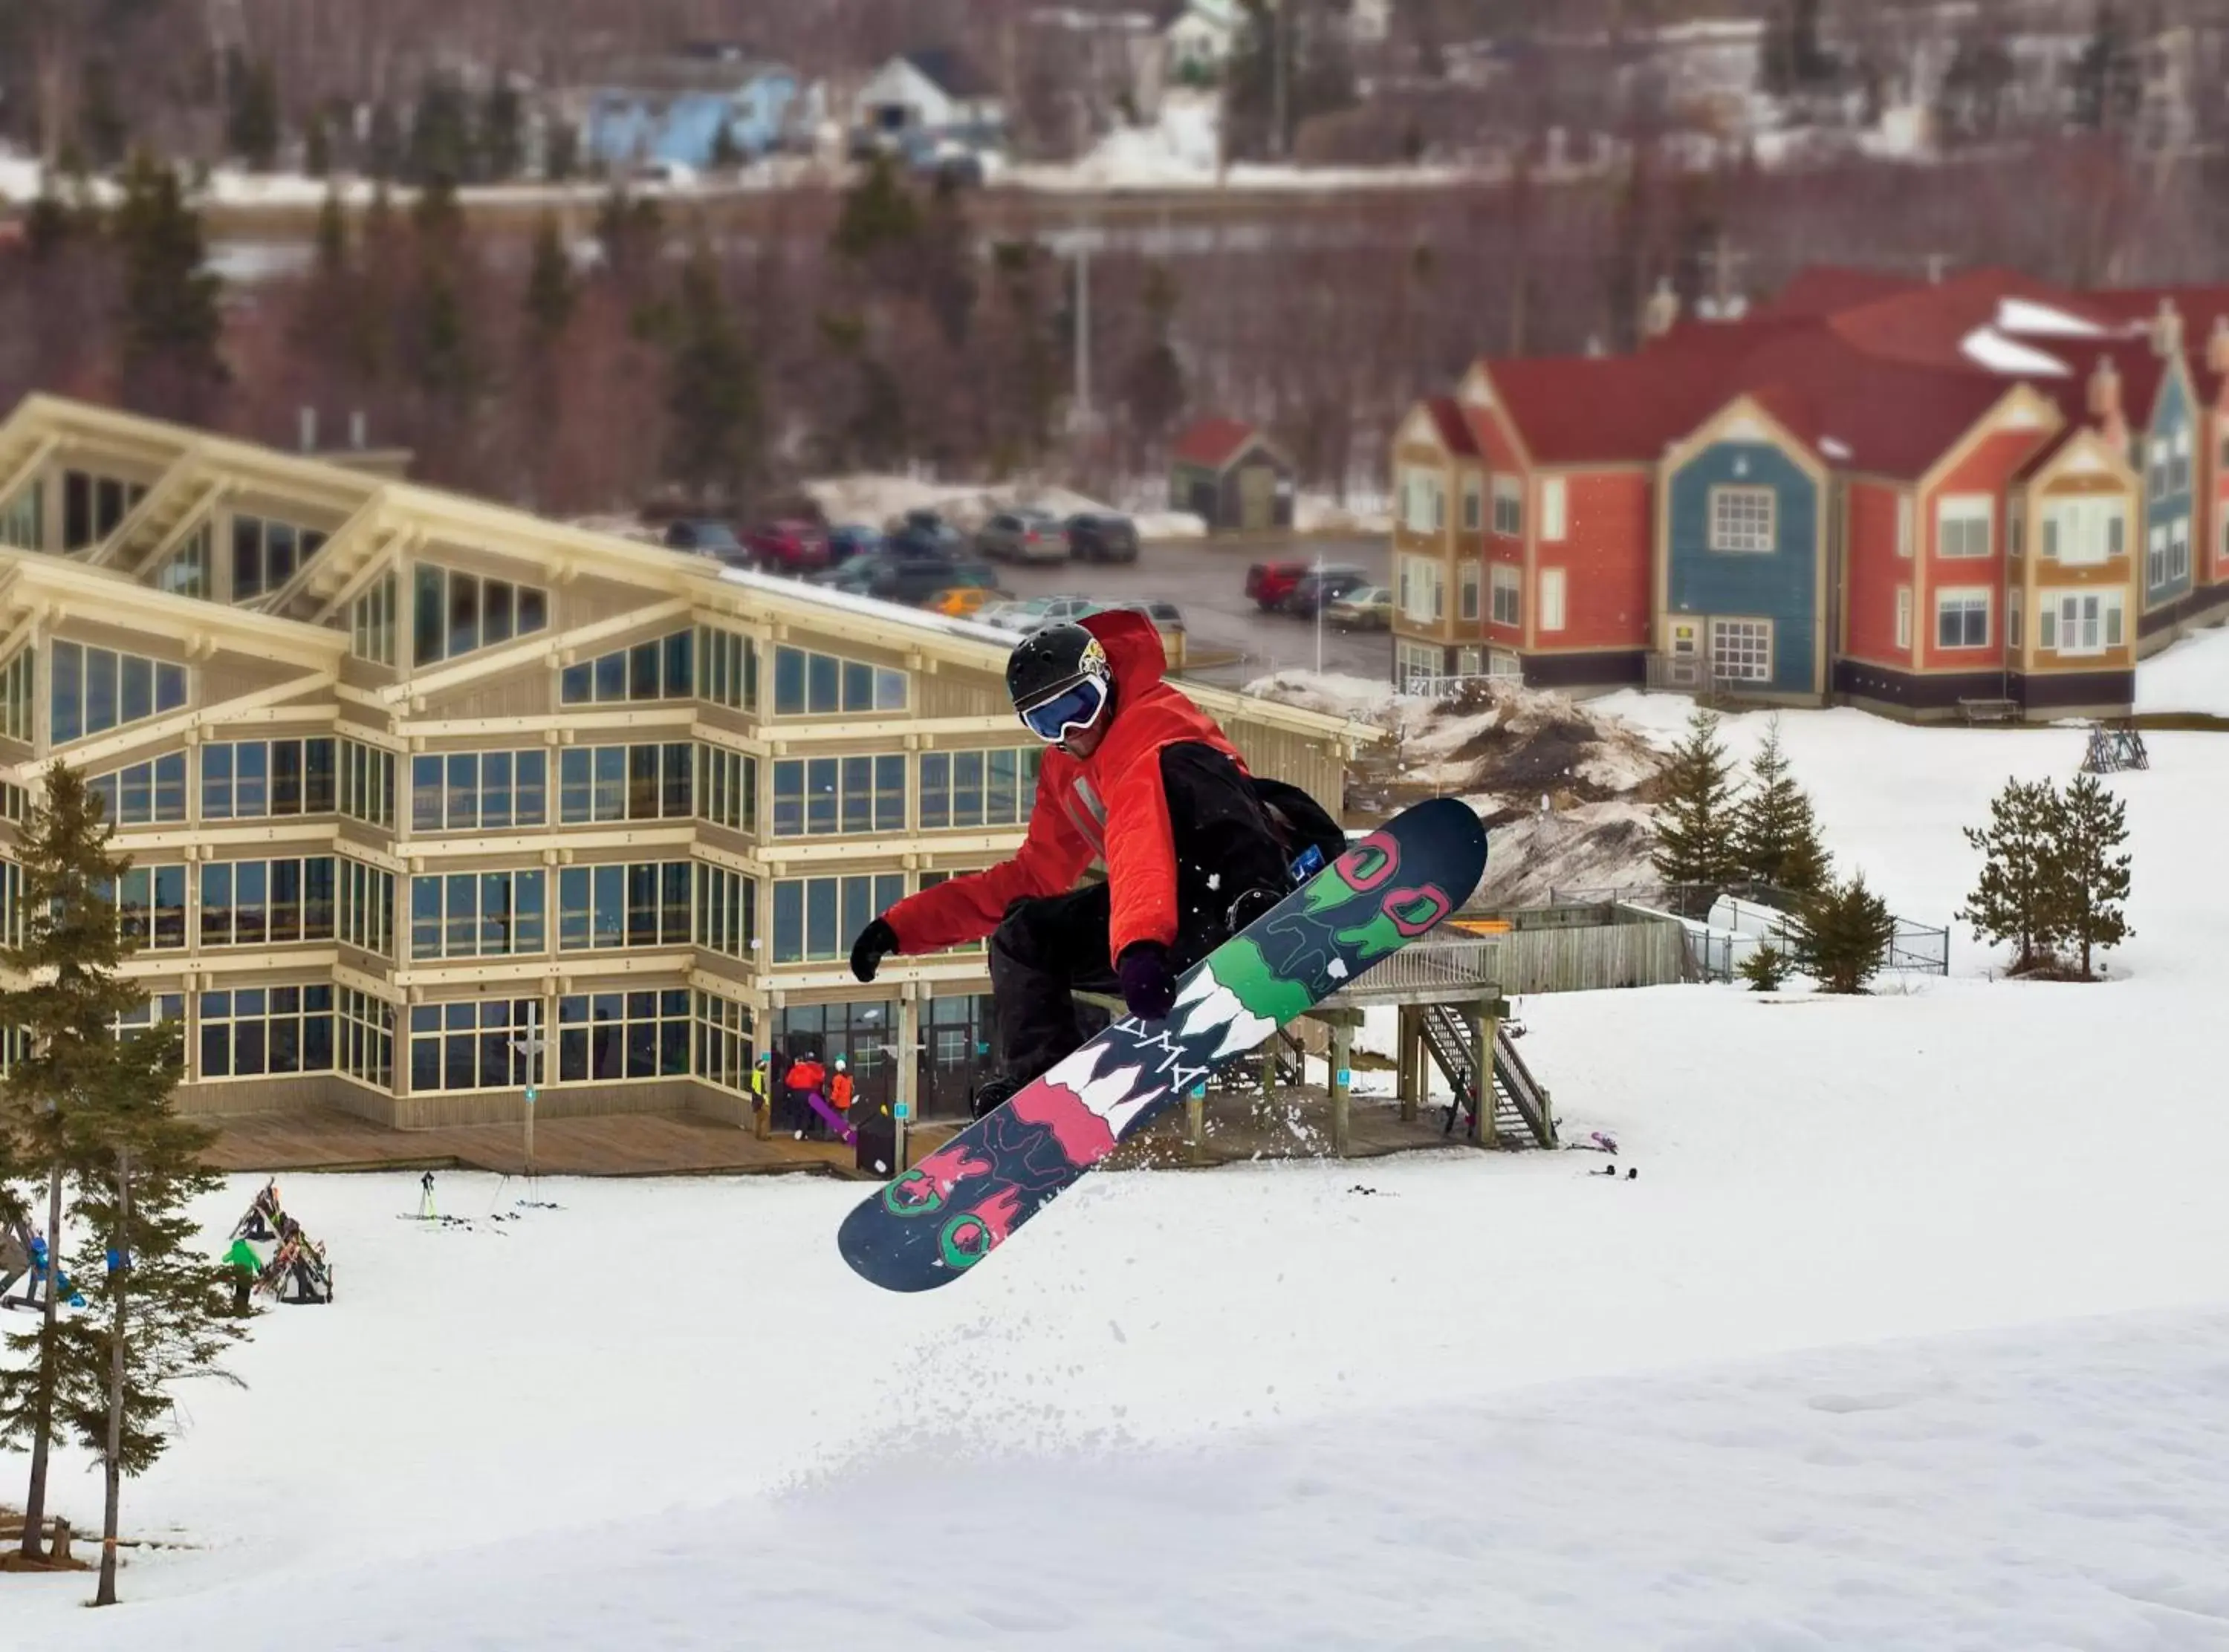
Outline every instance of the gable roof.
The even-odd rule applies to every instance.
[[[1249,445],[1260,439],[1260,432],[1252,426],[1238,420],[1212,416],[1198,419],[1179,436],[1172,449],[1172,461],[1221,472],[1230,467]]]
[[[1475,458],[1481,450],[1464,410],[1454,397],[1448,396],[1428,398],[1424,405],[1434,422],[1443,445],[1451,454]]]
[[[947,94],[958,99],[979,99],[995,95],[997,88],[968,57],[956,48],[941,47],[920,49],[904,54],[904,61]]]

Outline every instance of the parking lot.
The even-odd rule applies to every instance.
[[[1377,583],[1386,583],[1389,566],[1388,544],[1380,540],[1312,541],[1280,547],[1188,542],[1145,545],[1136,564],[996,564],[1002,587],[1019,596],[1082,595],[1113,601],[1147,599],[1174,602],[1185,614],[1188,649],[1195,657],[1236,656],[1193,673],[1207,680],[1232,686],[1275,669],[1316,665],[1318,627],[1303,618],[1261,611],[1243,594],[1246,569],[1252,561],[1322,559],[1326,565],[1360,567]],[[1391,645],[1386,631],[1346,633],[1325,624],[1320,630],[1324,669],[1383,680],[1391,677]]]

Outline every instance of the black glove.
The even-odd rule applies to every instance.
[[[850,960],[851,971],[860,983],[869,983],[874,980],[881,958],[901,951],[899,938],[891,925],[879,915],[864,926],[854,942]]]
[[[1126,948],[1117,964],[1117,974],[1127,1008],[1132,1015],[1147,1021],[1166,1018],[1175,1002],[1176,982],[1166,947],[1155,941],[1138,941]]]

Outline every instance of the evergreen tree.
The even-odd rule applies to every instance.
[[[761,419],[757,366],[723,291],[719,267],[708,249],[699,245],[684,269],[672,320],[669,354],[668,408],[671,423],[669,473],[701,496],[716,494],[731,501],[741,494],[755,463]]]
[[[523,111],[520,98],[507,75],[498,74],[488,92],[481,107],[479,137],[479,149],[482,176],[492,181],[505,181],[517,176],[524,166]]]
[[[569,323],[578,297],[570,259],[555,215],[545,213],[538,222],[531,250],[530,268],[524,298],[530,348],[537,353],[554,347]]]
[[[2010,942],[2016,947],[2014,974],[2052,963],[2064,932],[2064,904],[2057,895],[2058,820],[2062,805],[2052,782],[2022,783],[2010,779],[1993,800],[1988,826],[1963,829],[1967,842],[1985,856],[1979,880],[1956,916],[1972,925],[1977,938],[1990,944]]]
[[[2075,125],[2094,131],[2118,130],[2133,116],[2142,91],[2135,46],[2119,6],[2112,0],[2098,0],[2091,38],[2069,73]]]
[[[545,134],[542,172],[549,182],[569,181],[579,169],[579,134],[569,123],[560,120],[550,125]]]
[[[346,214],[337,191],[329,188],[320,205],[314,236],[315,258],[314,267],[320,276],[330,279],[345,274],[349,262],[349,240]]]
[[[436,76],[423,83],[410,128],[405,156],[406,177],[421,185],[440,181],[453,186],[475,177],[477,155],[471,111],[464,92],[453,80]]]
[[[372,106],[364,148],[364,169],[375,181],[384,183],[396,179],[401,174],[405,150],[399,119],[391,106],[382,101]]]
[[[1828,876],[1829,858],[1821,842],[1811,800],[1793,778],[1781,743],[1777,715],[1769,722],[1765,739],[1752,765],[1752,781],[1736,810],[1734,840],[1741,871],[1747,878],[1801,894],[1816,889]]]
[[[974,234],[967,218],[962,190],[948,175],[938,176],[908,256],[915,272],[915,287],[935,316],[946,341],[956,349],[965,346],[969,336],[978,301],[977,268],[979,258]]]
[[[1179,295],[1175,284],[1165,267],[1156,263],[1148,269],[1140,305],[1147,319],[1147,337],[1123,375],[1122,396],[1133,435],[1143,451],[1157,450],[1183,410],[1186,394],[1184,368],[1170,336]]]
[[[118,922],[112,892],[129,860],[111,854],[112,830],[80,773],[58,764],[47,773],[45,798],[30,808],[20,830],[20,946],[0,950],[0,967],[29,985],[0,993],[0,1027],[20,1028],[29,1044],[0,1081],[0,1131],[15,1142],[19,1160],[44,1180],[50,1269],[42,1317],[31,1336],[8,1338],[0,1370],[0,1443],[29,1450],[29,1470],[21,1549],[27,1559],[42,1559],[49,1455],[55,1432],[68,1423],[69,1372],[55,1278],[63,1252],[63,1194],[66,1178],[101,1158],[104,1111],[117,1101],[123,1060],[111,1027],[117,1018],[145,1003],[145,993],[117,976],[127,949]]]
[[[1797,966],[1815,979],[1823,991],[1833,994],[1857,994],[1884,965],[1895,933],[1895,921],[1884,901],[1867,889],[1861,873],[1841,883],[1828,883],[1808,896],[1799,909],[1793,944]]]
[[[134,409],[194,423],[207,423],[214,399],[229,378],[219,352],[223,330],[219,305],[220,279],[204,267],[205,249],[200,217],[185,204],[176,173],[142,153],[135,156],[125,176],[123,198],[114,215],[113,231],[124,266],[122,352],[125,400]]]
[[[1740,866],[1735,846],[1737,823],[1736,791],[1730,759],[1718,733],[1718,714],[1698,707],[1691,714],[1687,734],[1674,749],[1664,778],[1665,795],[1657,812],[1657,845],[1652,858],[1655,871],[1668,882],[1719,887],[1738,877]]]
[[[844,196],[838,221],[831,238],[832,249],[847,261],[864,266],[888,250],[909,248],[921,232],[921,211],[914,196],[903,184],[890,157],[877,155]]]
[[[118,99],[112,68],[105,60],[95,58],[86,64],[82,97],[79,114],[79,129],[84,149],[93,165],[105,171],[114,167],[125,157],[130,135],[128,123]]]
[[[267,59],[247,61],[235,49],[228,56],[227,71],[228,104],[226,137],[228,150],[252,171],[267,171],[274,165],[282,130],[275,66]]]
[[[732,172],[742,165],[745,158],[742,150],[737,143],[730,123],[723,118],[716,125],[708,158],[709,168],[716,172]]]
[[[1738,971],[1753,991],[1764,992],[1777,990],[1785,983],[1793,968],[1788,955],[1769,942],[1762,942],[1739,966]]]
[[[312,178],[324,178],[330,175],[332,167],[331,140],[328,118],[325,111],[318,110],[311,114],[305,133],[303,171]]]
[[[2091,977],[2093,950],[2110,949],[2131,935],[2123,906],[2129,890],[2132,857],[2121,850],[2128,837],[2124,804],[2091,776],[2084,774],[2071,784],[2055,811],[2053,865],[2055,890],[2052,904],[2057,926],[2069,944],[2079,947],[2079,969],[2084,979]]]

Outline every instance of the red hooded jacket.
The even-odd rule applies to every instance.
[[[1245,765],[1219,727],[1185,695],[1163,681],[1166,657],[1159,635],[1144,614],[1127,610],[1094,614],[1081,622],[1104,646],[1116,688],[1106,734],[1087,759],[1055,746],[1047,749],[1025,842],[1012,861],[932,887],[896,904],[885,915],[905,953],[927,952],[987,937],[1016,899],[1068,893],[1094,860],[1104,860],[1111,888],[1110,957],[1141,939],[1173,945],[1179,929],[1175,850],[1160,766],[1161,750],[1177,743],[1204,744]]]

